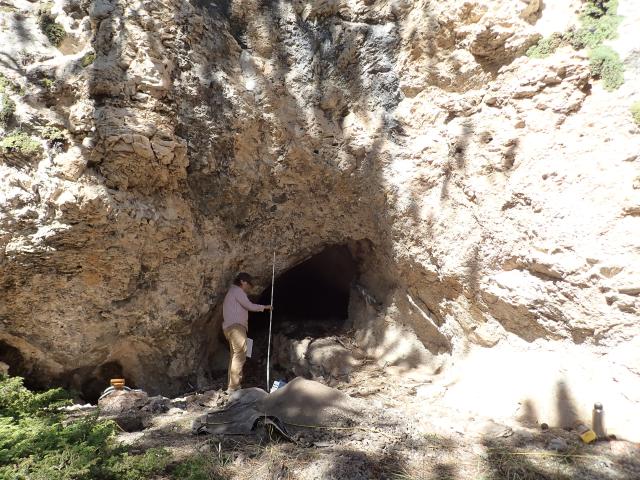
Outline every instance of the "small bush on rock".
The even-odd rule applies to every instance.
[[[617,35],[617,29],[621,21],[621,17],[617,15],[618,4],[618,0],[589,0],[584,7],[580,17],[581,23],[581,27],[572,34],[570,39],[573,46],[578,49],[587,47],[594,48],[602,44],[604,40],[615,38]]]
[[[51,79],[47,78],[43,78],[42,80],[41,78],[41,85],[46,89],[50,91],[53,89],[54,85],[54,81]]]
[[[624,67],[618,53],[608,46],[601,45],[590,52],[590,64],[592,74],[597,78],[602,79],[605,89],[611,91],[620,87],[624,82]]]
[[[10,134],[0,140],[0,149],[12,152],[17,152],[24,155],[30,155],[38,153],[41,148],[41,143],[26,133],[21,131],[17,131]]]
[[[19,85],[13,82],[8,79],[0,72],[0,93],[6,93],[9,88],[14,92],[22,95],[25,93],[23,88]]]
[[[4,93],[6,90],[11,84],[11,83],[4,75],[0,73],[0,93]]]
[[[96,55],[94,52],[88,52],[82,57],[81,62],[82,67],[85,68],[92,64],[95,61]]]
[[[52,125],[48,125],[43,128],[41,133],[42,137],[47,140],[50,146],[59,145],[63,145],[67,142],[67,138],[64,132],[58,128]]]
[[[563,35],[559,33],[554,33],[550,36],[542,39],[535,45],[531,47],[527,50],[526,55],[532,58],[545,58],[549,56],[555,52],[557,48],[558,48],[565,43],[564,40]]]
[[[640,126],[640,101],[633,103],[630,109],[633,119],[638,126]]]
[[[16,105],[14,101],[5,93],[0,92],[0,125],[6,125],[13,116],[16,109]]]
[[[48,39],[50,43],[56,47],[60,45],[66,36],[66,32],[63,26],[56,22],[54,17],[51,12],[51,8],[49,5],[45,5],[38,13],[39,20],[38,22],[41,30]]]
[[[576,49],[589,48],[594,48],[602,44],[604,40],[615,38],[617,35],[617,29],[621,21],[621,17],[617,15],[618,4],[618,0],[589,0],[585,5],[580,16],[581,24],[580,28],[569,33],[567,37],[569,41]]]
[[[592,49],[590,54],[592,76],[603,79],[604,87],[609,91],[614,90],[624,83],[623,66],[617,53],[610,48],[602,45],[605,40],[615,38],[621,18],[617,13],[618,7],[618,0],[586,0],[580,15],[580,27],[569,31],[563,34],[555,33],[548,37],[542,39],[535,45],[528,49],[527,56],[534,58],[544,58],[550,56],[561,46],[570,45],[577,50],[588,48]]]

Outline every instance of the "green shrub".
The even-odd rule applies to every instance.
[[[605,40],[615,38],[617,34],[617,30],[622,18],[617,14],[618,0],[587,0],[580,14],[580,26],[563,34],[554,33],[550,37],[543,39],[535,46],[529,49],[533,53],[541,52],[543,56],[547,56],[555,51],[560,45],[569,44],[578,50],[585,48],[594,48],[602,44]]]
[[[591,26],[583,26],[570,32],[567,36],[568,42],[576,49],[589,48],[593,48],[603,43],[604,40],[615,38],[617,35],[617,28],[620,22],[620,17],[617,16],[613,17],[608,16],[596,22]]]
[[[7,150],[13,152],[17,152],[24,155],[32,155],[38,153],[41,149],[41,143],[26,133],[21,131],[17,131],[6,136],[0,140],[0,149]]]
[[[581,25],[578,29],[571,32],[567,35],[567,39],[576,49],[589,48],[594,48],[602,44],[604,40],[615,38],[617,35],[617,29],[621,21],[621,17],[617,15],[618,4],[618,0],[589,0],[585,5],[580,15]]]
[[[54,86],[54,82],[52,79],[48,78],[44,77],[46,78],[41,79],[40,84],[46,89],[50,91],[52,90]]]
[[[53,389],[40,393],[32,393],[23,386],[23,380],[19,377],[6,377],[0,376],[0,416],[5,417],[11,417],[15,419],[25,416],[48,412],[69,403],[69,394],[61,389]],[[26,135],[21,132],[17,135]]]
[[[8,88],[9,88],[16,93],[22,95],[25,93],[23,88],[18,84],[12,82],[8,79],[0,72],[0,94],[6,92]]]
[[[1,73],[0,74],[0,93],[4,93],[6,91],[7,87],[11,86],[11,82]]]
[[[92,64],[95,61],[96,55],[94,52],[88,52],[82,57],[81,62],[82,67],[85,68]]]
[[[637,125],[640,126],[640,101],[637,101],[639,102],[635,102],[630,108],[630,112],[631,110],[632,117]]]
[[[177,480],[214,480],[222,477],[218,474],[219,466],[213,457],[213,456],[210,457],[203,454],[199,454],[188,459],[177,466],[173,472],[173,478]]]
[[[0,124],[6,125],[12,117],[15,112],[16,106],[15,102],[5,93],[0,93]]]
[[[42,138],[47,139],[50,146],[57,145],[63,145],[67,142],[67,138],[64,132],[56,127],[51,125],[49,125],[42,128],[41,133]]]
[[[113,440],[116,428],[113,422],[98,419],[96,415],[90,415],[77,420],[66,421],[58,408],[68,401],[69,394],[59,388],[40,393],[32,393],[24,387],[21,377],[0,377],[0,480],[142,480],[163,472],[171,458],[165,449],[151,449],[141,455],[131,455]]]
[[[603,83],[605,89],[611,91],[620,87],[624,82],[624,67],[618,53],[608,46],[601,45],[591,51],[590,56],[590,65],[592,74],[594,77],[602,79]]]
[[[50,5],[45,5],[38,13],[40,28],[53,46],[59,46],[65,38],[66,34],[64,27],[55,21],[55,17],[51,13],[51,9]]]
[[[98,421],[95,415],[64,425],[59,414],[51,414],[46,416],[23,417],[18,420],[13,420],[9,417],[0,417],[0,479],[38,478],[56,480],[87,479],[92,478],[92,472],[100,472],[104,455],[111,453],[108,441],[115,432],[114,426],[105,422]]]
[[[162,448],[153,448],[140,455],[130,455],[126,453],[119,455],[112,456],[107,463],[105,470],[106,478],[113,478],[119,480],[139,480],[151,478],[154,475],[162,472],[165,470],[171,459],[168,451]]]
[[[557,48],[565,43],[563,35],[559,33],[554,33],[550,36],[542,39],[535,45],[531,47],[527,50],[526,55],[532,58],[545,58],[549,56],[555,52]]]

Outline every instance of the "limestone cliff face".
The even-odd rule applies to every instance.
[[[23,91],[5,90],[18,106],[4,133],[21,129],[38,140],[47,124],[65,131],[65,143],[40,140],[40,149],[24,157],[5,149],[0,160],[0,353],[13,370],[40,383],[63,382],[80,389],[96,388],[119,369],[140,387],[169,394],[205,381],[216,364],[221,299],[235,271],[250,270],[268,286],[272,250],[276,250],[280,273],[330,244],[348,244],[359,264],[359,288],[352,291],[351,312],[360,342],[372,356],[400,363],[424,363],[436,369],[474,344],[563,341],[598,349],[614,347],[611,359],[637,371],[637,320],[640,309],[640,132],[628,111],[640,87],[639,52],[633,49],[633,26],[640,14],[631,0],[621,0],[620,38],[614,44],[626,62],[626,84],[611,94],[591,77],[585,53],[566,48],[543,60],[523,56],[550,29],[563,30],[576,22],[579,1],[556,7],[535,0],[355,1],[284,1],[232,0],[216,4],[194,0],[59,0],[51,10],[69,34],[56,50],[36,27],[38,3],[15,1],[15,10],[2,13],[3,75]]]

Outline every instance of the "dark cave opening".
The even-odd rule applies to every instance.
[[[117,361],[109,361],[99,366],[96,372],[95,367],[84,368],[85,372],[78,372],[84,380],[80,387],[81,398],[95,405],[103,391],[110,386],[110,380],[114,378],[125,378],[125,383],[127,387],[136,388],[131,383],[130,379],[124,374],[122,365]]]
[[[18,376],[24,378],[24,386],[31,390],[38,391],[42,390],[48,387],[47,378],[34,362],[19,349],[5,341],[0,340],[0,361],[9,366],[8,375],[13,376]]]
[[[329,325],[339,327],[343,325],[348,316],[349,295],[352,282],[356,274],[356,264],[348,248],[343,245],[328,246],[319,253],[288,270],[276,278],[274,288],[273,328],[278,331],[285,323],[299,326],[301,335],[313,335],[305,332],[305,326],[313,325],[312,329],[325,330]],[[253,315],[249,334],[257,333],[266,328],[268,321],[268,313]],[[259,296],[258,303],[269,304],[271,295],[271,284]]]
[[[8,375],[23,377],[25,387],[34,391],[42,391],[49,388],[60,387],[71,390],[72,394],[78,399],[95,404],[103,391],[109,386],[111,378],[125,378],[127,386],[135,388],[131,381],[123,371],[122,365],[116,361],[110,361],[98,366],[86,366],[68,370],[62,375],[52,376],[46,373],[26,358],[20,350],[4,341],[0,340],[0,361],[9,366]]]
[[[357,275],[357,264],[348,247],[344,245],[333,245],[325,248],[319,253],[294,266],[277,277],[274,286],[274,306],[272,330],[272,337],[280,332],[293,340],[308,337],[318,338],[338,334],[344,331],[348,315],[350,289]],[[266,364],[269,320],[269,314],[265,312],[250,314],[248,337],[254,339],[253,356],[246,363],[244,386],[256,385],[263,386],[266,375]],[[271,284],[254,300],[258,303],[270,304]]]
[[[9,366],[9,375],[25,377],[25,379],[29,379],[30,370],[22,354],[19,349],[14,347],[3,341],[0,341],[0,361]]]

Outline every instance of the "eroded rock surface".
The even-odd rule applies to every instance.
[[[543,60],[522,56],[551,26],[561,31],[576,23],[576,10],[531,0],[265,2],[238,0],[217,4],[178,0],[55,1],[52,11],[69,33],[59,50],[52,47],[36,25],[38,3],[16,2],[16,11],[2,12],[2,41],[9,59],[0,71],[20,88],[9,94],[18,107],[4,134],[19,128],[40,140],[42,152],[16,162],[16,152],[2,152],[0,194],[0,353],[12,371],[42,383],[64,383],[94,396],[116,375],[153,393],[171,394],[207,382],[212,370],[225,364],[218,337],[221,300],[237,270],[255,272],[264,288],[270,283],[271,253],[275,248],[280,273],[331,244],[348,244],[359,266],[358,283],[352,290],[350,316],[360,344],[370,356],[409,367],[426,363],[435,372],[476,344],[570,342],[584,345],[637,373],[640,260],[639,131],[628,110],[638,90],[638,76],[628,73],[624,87],[610,94],[591,78],[585,53],[566,48]],[[615,41],[632,73],[638,53],[629,36]],[[630,0],[620,0],[625,36],[640,15]],[[66,143],[55,146],[41,136],[47,124],[66,132]]]

